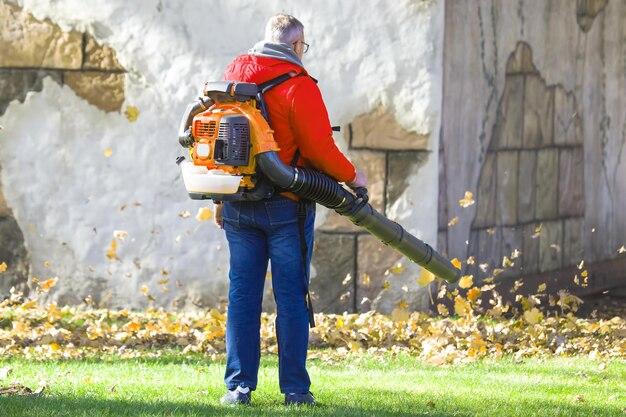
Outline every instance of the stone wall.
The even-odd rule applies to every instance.
[[[115,52],[109,46],[99,44],[89,33],[74,31],[65,31],[48,19],[40,20],[13,3],[0,1],[0,20],[4,25],[0,34],[0,117],[4,114],[10,103],[15,100],[23,102],[29,92],[41,92],[44,78],[48,78],[61,85],[68,85],[79,96],[100,109],[107,111],[120,111],[124,98],[124,69],[117,60]],[[0,259],[10,266],[0,282],[0,294],[8,294],[8,289],[14,286],[19,290],[28,291],[27,282],[30,272],[30,262],[22,231],[2,193],[2,184],[0,181]]]
[[[0,253],[13,275],[21,264],[21,283],[27,276],[60,278],[49,299],[62,303],[79,303],[87,296],[99,305],[143,308],[149,304],[183,307],[215,305],[223,301],[227,289],[228,253],[223,233],[209,222],[198,223],[193,215],[207,203],[188,200],[174,159],[182,153],[175,136],[182,111],[207,80],[220,79],[226,64],[260,39],[266,19],[281,9],[303,20],[311,48],[304,60],[306,68],[319,82],[332,123],[344,128],[334,139],[370,176],[372,202],[389,216],[429,243],[436,239],[437,141],[440,123],[443,2],[434,0],[360,3],[326,1],[314,7],[296,0],[279,3],[235,0],[227,3],[179,0],[139,2],[131,8],[125,0],[96,1],[90,8],[73,1],[0,0],[0,87],[2,91],[0,170],[6,212],[10,211],[12,244],[9,255]],[[404,299],[415,307],[417,267],[405,263],[391,276],[383,273],[400,258],[396,254],[320,207],[312,280],[320,309],[338,311],[370,308],[371,302],[360,303],[365,296],[387,311]],[[342,284],[348,272],[358,283],[354,292],[355,281]],[[115,257],[111,251],[112,240],[116,245]]]
[[[626,95],[626,2],[581,0],[575,1],[506,1],[446,2],[443,117],[440,164],[439,243],[450,256],[465,259],[472,255],[479,261],[473,266],[466,266],[464,271],[485,277],[517,248],[522,254],[502,277],[541,275],[545,281],[551,274],[560,280],[559,286],[579,293],[604,290],[618,285],[624,274],[614,273],[608,282],[601,273],[619,257],[618,248],[626,242],[626,216],[623,210],[626,199],[626,162],[621,158],[626,142]],[[586,289],[573,283],[573,267],[583,260],[590,266],[591,279]],[[460,208],[458,202],[466,190],[475,192],[476,204],[468,208]],[[481,262],[489,262],[489,270],[484,274],[477,266]],[[456,216],[459,223],[448,223]]]
[[[325,294],[317,300],[319,310],[340,313],[344,311],[368,311],[393,277],[389,270],[402,259],[402,255],[383,244],[377,239],[355,226],[343,216],[331,212],[317,229],[313,265],[316,271],[316,277],[312,282],[313,294]],[[428,156],[428,138],[406,130],[400,126],[391,113],[380,107],[371,112],[357,117],[347,127],[350,159],[359,167],[363,167],[369,182],[369,200],[373,207],[385,215],[406,189],[413,174],[423,165]]]

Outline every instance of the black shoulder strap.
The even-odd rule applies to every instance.
[[[285,81],[296,76],[300,75],[302,74],[295,71],[291,71],[274,78],[264,82],[258,85],[259,93],[262,94],[266,93],[269,90],[275,87]]]

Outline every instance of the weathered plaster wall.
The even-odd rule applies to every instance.
[[[139,306],[149,301],[138,289],[146,284],[158,304],[197,305],[214,304],[225,295],[228,256],[222,231],[178,213],[196,211],[202,204],[187,199],[174,159],[180,152],[175,136],[180,113],[207,79],[217,79],[232,56],[248,49],[261,36],[266,18],[279,10],[297,15],[307,26],[307,40],[312,46],[304,64],[320,82],[333,123],[345,127],[336,137],[340,146],[371,174],[373,199],[379,208],[430,243],[436,239],[438,140],[440,123],[443,2],[434,0],[389,2],[327,2],[311,7],[301,2],[221,3],[152,0],[130,6],[124,0],[102,1],[88,7],[78,0],[0,2],[3,12],[12,14],[0,29],[0,61],[3,99],[13,89],[0,117],[1,130],[0,171],[7,212],[23,237],[21,263],[33,277],[60,276],[54,297],[63,302],[78,302],[89,294],[97,302],[110,305]],[[372,287],[356,288],[356,297],[377,298],[385,278],[380,274],[398,258],[374,241],[319,210],[314,283],[319,300],[338,300],[325,306],[332,310],[352,309],[356,303],[355,291],[339,300],[345,289],[337,287],[349,271],[354,278],[369,272]],[[415,287],[416,267],[408,266],[378,301],[380,308],[391,308],[400,298],[408,298],[401,286]],[[115,230],[128,231],[126,239],[117,241],[117,261],[105,257]],[[9,259],[9,273],[15,270],[14,259]]]
[[[558,270],[578,263],[583,259],[588,263],[616,258],[619,248],[626,240],[626,161],[623,156],[626,138],[626,3],[622,1],[499,1],[445,2],[444,79],[439,218],[439,242],[449,255],[464,259],[474,254],[480,262],[489,261],[492,268],[500,266],[503,257],[516,248],[523,252],[512,274],[519,275]],[[457,203],[466,189],[476,192],[477,203],[465,210]],[[448,226],[448,220],[459,216],[459,224]]]

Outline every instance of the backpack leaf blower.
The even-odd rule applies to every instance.
[[[286,74],[267,83],[260,84],[226,81],[205,83],[204,96],[188,106],[182,118],[179,130],[179,143],[189,148],[190,162],[179,156],[177,162],[181,168],[185,186],[191,199],[211,199],[215,201],[254,201],[268,198],[276,191],[288,191],[334,210],[424,268],[448,282],[457,282],[461,272],[430,246],[406,231],[401,225],[386,218],[369,204],[366,189],[357,189],[353,193],[328,176],[313,169],[287,165],[277,156],[278,147],[274,139],[266,106],[263,100],[263,92],[294,75]]]

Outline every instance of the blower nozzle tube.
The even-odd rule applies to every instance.
[[[356,225],[363,228],[416,263],[448,282],[456,282],[460,276],[460,271],[453,266],[448,260],[435,251],[432,247],[409,233],[399,224],[388,219],[371,206],[363,196],[355,195],[344,188],[336,181],[324,174],[312,169],[291,167],[281,161],[275,151],[261,153],[256,156],[258,166],[261,170],[274,185],[294,193],[301,197],[314,201],[347,217]]]

